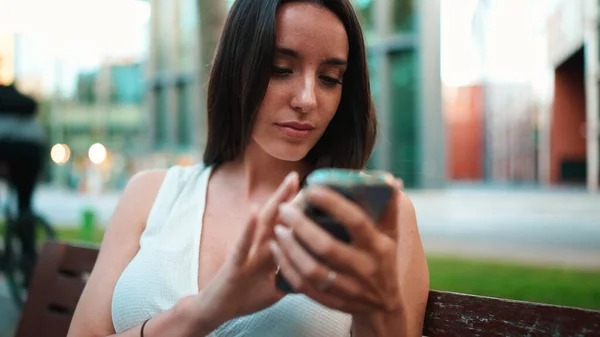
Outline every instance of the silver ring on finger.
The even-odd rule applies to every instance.
[[[321,283],[317,286],[317,289],[320,291],[325,291],[329,289],[331,287],[337,276],[337,274],[335,271],[331,270],[329,270],[327,278],[327,280]]]

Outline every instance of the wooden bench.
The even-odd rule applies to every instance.
[[[20,321],[16,333],[16,337],[66,337],[72,316],[88,277],[95,263],[98,253],[98,248],[92,247],[76,246],[58,242],[47,241],[39,255],[32,279],[27,300],[24,305]]]
[[[600,336],[600,311],[596,311],[501,299],[438,291],[431,291],[429,295],[424,332],[426,336]],[[86,277],[91,271],[97,257],[97,248],[77,246],[56,242],[47,242],[44,247],[36,268],[30,291],[17,332],[17,337],[66,337],[72,314],[85,284]]]

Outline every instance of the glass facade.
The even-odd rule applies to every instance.
[[[416,12],[414,0],[392,0],[392,28],[393,32],[398,33],[411,33],[415,32],[416,28]]]
[[[390,12],[390,36],[379,36],[377,31],[376,2],[372,0],[352,0],[362,25],[367,43],[372,93],[377,107],[387,107],[385,112],[378,111],[379,116],[390,116],[385,120],[380,119],[380,124],[389,126],[385,134],[389,147],[382,149],[379,141],[367,167],[387,169],[404,179],[407,187],[418,187],[423,169],[420,156],[420,139],[422,124],[419,117],[421,79],[418,22],[420,17],[417,0],[387,0]],[[198,100],[197,91],[203,90],[197,83],[200,55],[198,49],[200,29],[200,9],[196,0],[153,0],[153,6],[161,11],[154,11],[154,44],[155,58],[150,77],[153,87],[155,106],[153,145],[155,149],[188,150],[200,153],[198,138],[203,139],[205,135],[200,132],[202,128],[195,124],[203,118],[196,116],[204,113],[203,102]],[[233,1],[226,0],[225,10],[229,9]],[[168,47],[176,41],[176,53]],[[386,74],[382,76],[380,67],[386,65]],[[168,19],[174,9],[176,20]],[[389,167],[381,167],[383,163],[389,163]],[[171,133],[168,125],[173,125]]]
[[[193,149],[196,141],[193,131],[199,127],[195,124],[197,119],[193,114],[201,112],[194,94],[199,88],[197,81],[197,74],[199,66],[198,56],[199,14],[198,2],[194,0],[153,0],[152,6],[161,10],[153,12],[152,37],[153,45],[150,66],[148,70],[148,82],[151,83],[148,100],[152,115],[152,133],[151,146],[153,150],[169,155],[185,152]]]
[[[193,128],[193,124],[189,122],[194,120],[192,114],[192,106],[191,102],[192,92],[192,88],[184,83],[180,83],[177,88],[178,105],[177,124],[177,129],[178,131],[176,136],[177,140],[177,146],[182,148],[191,147],[193,140],[192,132]]]
[[[419,181],[418,148],[418,139],[417,108],[418,92],[416,84],[418,83],[417,70],[418,66],[416,52],[412,50],[400,50],[389,53],[391,68],[391,84],[390,88],[392,100],[391,105],[391,115],[393,132],[391,140],[393,144],[391,156],[392,173],[397,176],[402,178],[407,187],[413,187],[417,185]]]
[[[186,71],[193,71],[196,66],[196,52],[195,47],[197,43],[197,33],[199,21],[198,20],[198,13],[197,0],[179,0],[179,29],[180,31],[178,61],[180,69]]]
[[[371,0],[354,0],[354,6],[360,21],[361,21],[361,25],[364,31],[367,40],[370,40],[370,38],[374,33],[375,28],[374,27],[373,16],[374,6],[374,2]]]
[[[142,102],[144,93],[143,82],[143,71],[142,64],[125,65],[116,65],[110,68],[110,76],[111,84],[110,101],[114,103],[122,103],[139,104]]]
[[[397,176],[403,179],[407,187],[414,187],[419,184],[418,173],[419,169],[418,160],[418,117],[419,73],[418,52],[416,44],[416,9],[413,0],[389,0],[391,15],[391,36],[380,36],[376,30],[375,23],[375,2],[368,0],[354,0],[355,7],[359,12],[366,38],[369,51],[368,58],[373,99],[378,110],[380,137],[374,152],[368,164],[368,168],[378,168],[387,169]],[[381,74],[380,66],[386,66],[388,74]]]
[[[168,140],[168,98],[166,89],[162,87],[158,87],[155,91],[156,102],[154,106],[156,117],[154,126],[155,136],[154,144],[157,149],[161,149],[167,146]]]

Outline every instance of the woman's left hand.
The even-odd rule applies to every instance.
[[[381,222],[377,224],[357,205],[333,190],[320,186],[312,186],[302,192],[300,197],[295,202],[284,204],[280,207],[280,215],[283,225],[278,225],[275,230],[277,240],[271,243],[274,256],[283,274],[296,292],[305,294],[320,303],[333,309],[352,314],[366,314],[374,312],[390,312],[399,309],[402,301],[398,275],[397,253],[398,249],[398,209],[400,194],[400,183],[398,183]],[[300,204],[307,202],[321,209],[346,227],[353,240],[350,245],[336,239],[303,214]],[[316,254],[317,258],[309,252]]]

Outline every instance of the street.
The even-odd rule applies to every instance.
[[[427,252],[435,252],[529,260],[562,264],[600,266],[600,195],[593,195],[580,188],[561,188],[547,189],[536,187],[489,187],[477,185],[453,185],[445,190],[407,190],[415,206],[420,232]],[[65,226],[77,226],[81,223],[82,211],[87,207],[94,209],[101,225],[106,225],[118,202],[119,194],[115,192],[83,197],[75,193],[44,187],[36,193],[35,208],[54,224]]]

